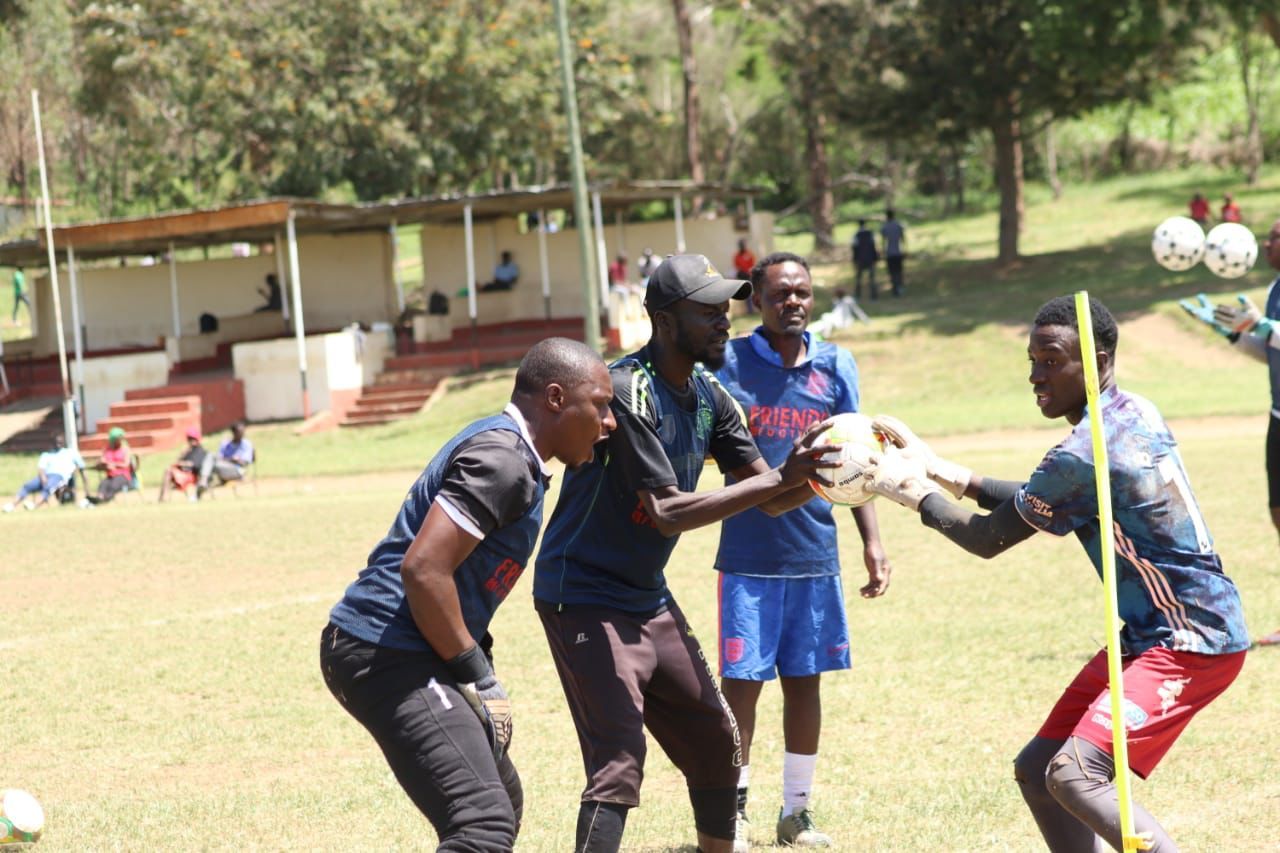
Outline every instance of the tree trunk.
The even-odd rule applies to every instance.
[[[806,126],[806,161],[809,181],[811,224],[816,249],[834,249],[835,208],[825,143],[826,115],[811,98],[812,88],[803,85],[799,107]]]
[[[1049,123],[1044,129],[1046,170],[1047,179],[1052,191],[1053,199],[1057,202],[1062,196],[1062,186],[1059,176],[1055,134],[1053,124]]]
[[[965,165],[964,158],[960,151],[960,146],[953,142],[950,147],[954,185],[956,196],[956,212],[963,214],[966,208],[965,195]]]
[[[1263,159],[1263,148],[1259,117],[1261,72],[1254,76],[1254,59],[1250,31],[1242,26],[1239,31],[1238,46],[1239,60],[1247,113],[1247,126],[1245,142],[1245,177],[1247,185],[1254,186],[1258,183],[1258,177]]]
[[[700,134],[700,91],[696,61],[694,54],[690,16],[685,0],[672,0],[683,76],[684,95],[685,145],[689,177],[697,184],[706,180],[702,160]],[[692,200],[693,213],[701,208],[701,197],[695,196]]]
[[[1000,208],[998,242],[998,263],[1005,265],[1015,263],[1019,257],[1019,238],[1024,211],[1022,138],[1017,98],[1015,94],[1009,103],[998,103],[994,114],[995,120],[992,126],[996,157],[996,173],[1000,196]]]

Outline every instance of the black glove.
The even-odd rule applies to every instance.
[[[495,760],[501,760],[511,740],[513,728],[511,703],[504,689],[492,670],[483,650],[478,646],[474,646],[446,663],[458,684],[459,690],[479,718],[488,736]]]

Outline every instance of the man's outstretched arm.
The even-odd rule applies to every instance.
[[[1029,538],[1037,531],[1020,516],[1011,497],[1000,504],[989,514],[973,513],[935,493],[925,498],[918,507],[923,525],[936,530],[964,549],[987,560]]]

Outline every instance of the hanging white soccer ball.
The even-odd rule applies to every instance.
[[[1175,216],[1167,219],[1155,229],[1152,239],[1152,251],[1156,261],[1163,267],[1172,271],[1181,271],[1189,269],[1199,262],[1204,252],[1206,239],[1203,229],[1197,222],[1182,216]]]
[[[1258,249],[1256,238],[1249,229],[1238,223],[1221,223],[1210,230],[1206,238],[1204,250],[1204,262],[1211,272],[1218,276],[1231,279],[1243,276],[1251,269],[1257,259]]]
[[[810,485],[817,494],[834,504],[849,506],[859,506],[869,502],[876,496],[865,488],[869,454],[882,452],[886,449],[882,436],[873,429],[871,418],[859,413],[846,413],[835,416],[831,427],[817,438],[817,442],[840,446],[839,455],[834,459],[841,463],[837,468],[823,469],[823,474],[833,482],[834,486],[827,486],[814,480],[809,481]],[[836,454],[832,453],[823,458],[831,459]]]

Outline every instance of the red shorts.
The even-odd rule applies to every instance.
[[[171,483],[175,487],[181,490],[185,490],[190,487],[197,484],[198,477],[195,472],[181,468],[176,466],[170,466],[167,473]]]
[[[1124,708],[1129,765],[1133,772],[1145,780],[1195,715],[1232,684],[1243,665],[1246,651],[1217,656],[1175,651],[1157,647],[1123,661]],[[1074,735],[1112,753],[1112,732],[1106,649],[1102,650],[1083,668],[1056,703],[1037,736],[1058,741]]]

